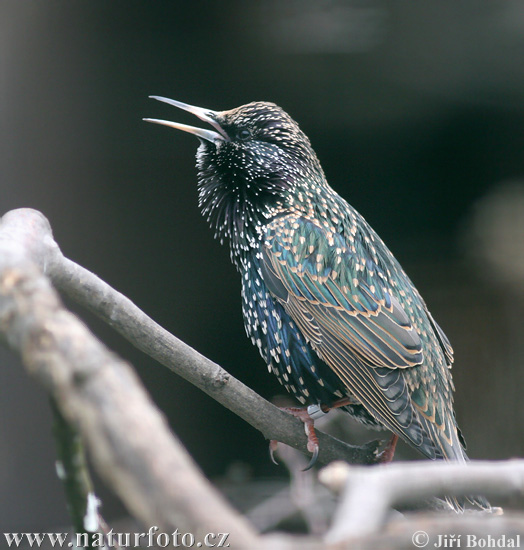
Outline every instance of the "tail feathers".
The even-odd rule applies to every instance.
[[[430,452],[427,452],[427,445],[421,446],[420,451],[431,459],[441,459],[466,463],[469,461],[468,457],[465,451],[465,441],[457,426],[453,422],[448,425],[447,434],[432,422],[422,417],[421,422],[423,430],[431,441],[433,447]],[[446,502],[458,513],[463,513],[466,508],[472,508],[488,512],[492,512],[492,507],[485,497],[478,495],[470,495],[463,497],[446,497]]]
[[[469,496],[461,497],[445,497],[446,501],[453,510],[457,513],[464,513],[465,510],[471,508],[481,511],[491,513],[493,509],[487,499],[482,496],[473,496]]]
[[[465,509],[471,507],[475,509],[487,512],[491,512],[493,511],[491,506],[487,499],[481,495],[470,495],[463,497],[446,497],[446,500],[457,513],[463,513]],[[466,464],[469,460],[462,446],[460,448],[461,456],[456,458],[454,457],[449,458],[448,460],[458,460]]]
[[[470,496],[466,497],[467,501],[472,505],[484,511],[491,512],[493,511],[493,509],[489,502],[488,503],[487,499],[482,496]]]

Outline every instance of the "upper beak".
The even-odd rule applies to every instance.
[[[203,129],[179,123],[156,119],[146,118],[142,120],[167,126],[191,133],[198,137],[206,140],[212,142],[216,140],[229,141],[229,137],[216,120],[218,112],[194,106],[178,101],[158,96],[149,96],[149,97],[169,104],[192,113],[202,120],[212,125],[217,131]]]

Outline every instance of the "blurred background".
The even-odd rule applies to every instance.
[[[521,1],[389,2],[378,0],[321,1],[317,0],[200,2],[129,1],[26,2],[2,0],[0,7],[0,214],[17,207],[33,207],[46,214],[64,254],[102,277],[170,331],[269,399],[282,392],[245,336],[241,317],[239,281],[225,249],[216,242],[197,208],[195,160],[197,141],[186,134],[141,122],[144,116],[194,123],[190,116],[147,98],[153,93],[221,111],[256,99],[277,102],[297,120],[311,140],[332,186],[365,216],[404,265],[455,348],[456,411],[472,458],[500,459],[524,454],[522,391],[524,384],[524,6]],[[69,522],[61,489],[55,475],[50,412],[45,394],[24,372],[17,358],[0,347],[0,531],[38,531]],[[133,363],[153,397],[204,472],[214,480],[242,476],[255,480],[281,477],[287,473],[269,462],[266,443],[260,434],[188,384],[137,351],[83,310],[81,316],[110,347]],[[124,513],[114,498],[97,482],[107,520]],[[412,456],[402,447],[399,457]]]

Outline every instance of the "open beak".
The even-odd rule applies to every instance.
[[[230,141],[229,137],[216,120],[218,113],[214,111],[194,106],[178,101],[158,96],[149,96],[149,97],[169,104],[189,112],[197,116],[198,118],[214,127],[218,131],[209,130],[174,122],[156,119],[144,118],[143,120],[149,122],[167,126],[184,131],[211,142],[218,140],[224,141]]]

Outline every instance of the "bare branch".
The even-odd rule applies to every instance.
[[[342,498],[326,540],[332,543],[377,532],[384,524],[392,507],[416,501],[432,495],[449,496],[461,496],[475,494],[481,494],[487,497],[499,497],[524,493],[524,460],[511,460],[502,462],[488,462],[472,461],[466,464],[440,461],[431,462],[423,461],[390,464],[386,467],[379,466],[371,468],[353,467],[338,461],[320,472],[320,480],[333,490],[342,491]]]
[[[179,528],[194,534],[196,540],[202,540],[207,532],[229,532],[234,547],[255,547],[260,539],[243,518],[235,512],[204,478],[181,444],[170,432],[164,418],[151,401],[130,366],[107,350],[74,315],[64,309],[56,293],[34,262],[46,265],[46,253],[56,247],[52,240],[49,225],[43,216],[29,209],[7,213],[0,222],[0,329],[10,346],[20,354],[27,370],[41,382],[55,399],[65,417],[78,428],[86,442],[98,471],[119,496],[130,512],[145,525],[157,527],[168,534]]]
[[[291,501],[295,503],[296,511],[301,513],[302,517],[306,523],[308,532],[313,535],[317,535],[324,532],[328,525],[328,519],[333,511],[332,507],[326,505],[326,497],[332,496],[327,489],[317,482],[317,473],[312,470],[304,471],[308,463],[304,456],[294,449],[284,445],[280,445],[278,451],[278,456],[280,460],[284,462],[290,474],[290,485],[289,489]]]
[[[430,514],[416,513],[390,520],[385,527],[374,533],[353,538],[331,544],[324,542],[318,544],[317,548],[324,548],[328,550],[375,550],[379,549],[396,550],[414,550],[418,548],[521,548],[524,535],[524,517],[520,514],[511,513],[500,516],[487,516],[481,513],[474,513],[465,515],[451,514]],[[293,546],[285,550],[296,550]]]

